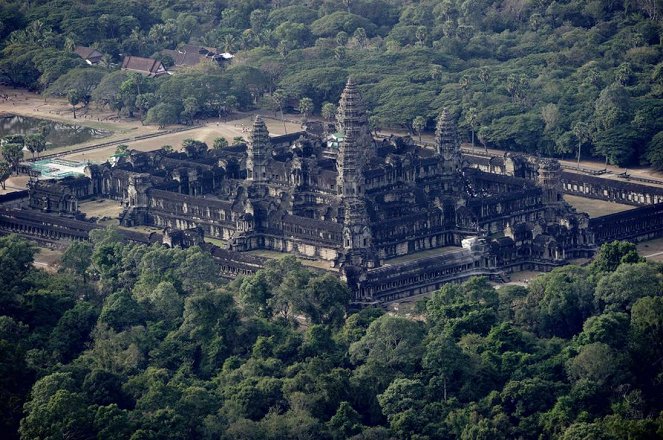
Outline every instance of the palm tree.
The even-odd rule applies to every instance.
[[[425,118],[421,116],[416,116],[412,122],[412,125],[413,129],[417,132],[419,139],[420,144],[421,142],[421,138],[422,132],[425,127],[426,123],[426,119]]]
[[[73,52],[76,46],[74,38],[70,35],[69,35],[65,37],[64,42],[63,49],[69,52]]]
[[[469,126],[471,130],[472,138],[471,137],[472,144],[472,148],[474,148],[475,142],[475,134],[476,126],[478,122],[478,113],[476,107],[472,107],[467,110],[466,116],[466,121]]]
[[[302,97],[299,102],[299,110],[302,115],[303,115],[303,122],[306,122],[311,113],[312,113],[314,105],[312,99],[311,99],[307,97]]]
[[[283,107],[287,97],[286,93],[282,89],[278,89],[273,92],[272,97],[273,100],[278,107],[280,111],[285,134],[287,134],[287,129],[284,118]]]
[[[590,128],[588,124],[584,122],[580,121],[573,126],[573,132],[578,140],[577,168],[580,169],[581,148],[583,144],[589,140],[590,134]],[[606,164],[607,162],[607,155],[606,157]]]
[[[233,52],[236,44],[236,40],[234,36],[232,34],[228,34],[224,36],[223,40],[223,44],[224,52],[231,53]]]
[[[324,102],[322,106],[321,113],[322,117],[328,122],[332,120],[336,113],[336,106],[332,103],[328,102]]]

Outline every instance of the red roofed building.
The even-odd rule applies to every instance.
[[[168,72],[160,61],[150,58],[145,58],[133,56],[125,56],[122,65],[122,70],[131,71],[139,73],[149,77],[157,77],[168,73]]]

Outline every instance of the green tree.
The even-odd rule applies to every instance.
[[[76,242],[71,243],[62,255],[61,264],[62,269],[70,271],[82,277],[84,284],[87,283],[88,276],[87,271],[91,263],[93,250],[93,246],[89,243],[76,241]]]
[[[7,179],[11,176],[12,171],[12,167],[10,165],[7,161],[0,161],[0,185],[4,191],[6,188],[6,183]]]
[[[648,387],[656,387],[652,392],[660,392],[661,386],[656,377],[660,374],[663,355],[663,296],[653,297],[649,296],[640,299],[634,304],[631,310],[630,340],[633,350],[635,370],[641,374],[641,378]]]
[[[663,131],[659,131],[651,140],[647,145],[646,154],[646,158],[653,167],[659,170],[663,170]]]
[[[581,149],[583,144],[590,140],[590,126],[586,122],[579,121],[574,124],[572,132],[578,141],[577,166],[578,170],[580,167]]]
[[[195,116],[199,112],[200,108],[197,100],[193,97],[187,97],[183,103],[183,107],[182,116],[187,119],[188,122],[192,124]]]
[[[595,295],[596,300],[600,308],[612,311],[628,311],[631,307],[639,298],[647,296],[655,296],[663,294],[663,279],[655,266],[647,263],[637,263],[635,264],[620,264],[614,272],[607,274],[600,279],[597,285]]]
[[[25,136],[25,146],[32,155],[34,160],[35,153],[39,154],[41,152],[45,150],[46,146],[46,141],[44,137],[40,132],[35,134],[30,134]]]
[[[415,131],[418,135],[419,139],[419,142],[421,142],[421,136],[422,132],[426,125],[426,120],[425,118],[421,116],[416,116],[412,122],[412,126]]]
[[[276,89],[272,94],[272,99],[275,104],[281,113],[281,117],[284,128],[284,131],[287,135],[287,129],[284,118],[283,107],[286,101],[287,97],[286,92],[281,89]]]
[[[423,357],[423,366],[426,371],[433,375],[442,379],[442,396],[446,402],[448,394],[449,381],[456,381],[452,389],[458,389],[465,369],[468,362],[467,358],[453,340],[445,336],[439,335],[427,343],[425,353]]]
[[[72,107],[72,110],[74,119],[76,119],[76,106],[81,102],[82,98],[81,93],[74,89],[72,89],[67,92],[67,99],[69,103]]]
[[[528,318],[520,318],[527,322],[531,329],[536,330],[542,335],[551,336],[569,337],[581,331],[583,323],[594,311],[594,303],[593,298],[594,286],[590,280],[588,270],[573,265],[553,270],[553,271],[535,279],[529,286],[530,292],[526,301],[527,306],[522,313],[532,313]]]
[[[642,258],[638,255],[637,248],[633,243],[620,241],[615,241],[601,245],[592,262],[590,267],[593,272],[614,272],[621,263],[634,263],[643,262]]]
[[[359,341],[352,343],[348,351],[353,362],[364,365],[368,372],[377,383],[385,387],[396,375],[401,373],[406,375],[415,373],[419,368],[423,351],[421,343],[423,335],[423,326],[419,323],[403,318],[399,318],[385,315],[371,322],[365,334]]]
[[[624,372],[625,364],[624,358],[607,344],[599,343],[594,343],[583,346],[577,355],[566,364],[567,373],[573,381],[587,380],[602,385],[614,380],[618,382]]]
[[[606,158],[606,164],[611,156],[613,158],[613,162],[618,163],[615,159],[618,155],[619,144],[623,144],[628,143],[622,138],[617,145],[609,141],[615,138],[615,129],[621,133],[628,134],[621,126],[629,122],[631,108],[631,99],[625,88],[619,84],[613,83],[601,91],[599,96],[595,103],[595,107],[593,119],[596,130],[594,143],[597,150],[600,154]]]
[[[313,102],[310,98],[306,97],[304,97],[299,100],[299,110],[302,115],[303,115],[304,121],[306,121],[313,111],[314,105],[313,106]]]
[[[179,114],[177,106],[167,103],[159,103],[150,109],[147,114],[145,121],[149,124],[157,124],[159,128],[163,128],[167,125],[176,124],[178,121]]]
[[[2,150],[2,155],[5,161],[11,165],[17,175],[19,162],[23,159],[24,140],[23,136],[17,135],[11,135],[9,136],[5,136],[0,143]]]
[[[152,93],[143,93],[136,96],[135,101],[135,106],[139,113],[139,118],[143,123],[143,116],[148,112],[150,108],[154,107],[158,101],[156,94]]]
[[[425,404],[425,389],[419,380],[415,380],[403,378],[397,378],[390,384],[384,392],[377,397],[383,413],[387,418],[393,431],[401,438],[405,438],[422,429],[425,424],[423,417],[423,411]]]
[[[441,332],[454,338],[458,338],[467,333],[473,333],[486,334],[495,322],[498,305],[497,293],[485,278],[474,278],[462,285],[446,284],[438,291],[434,293],[426,305],[427,314],[430,324]]]
[[[356,412],[348,402],[343,401],[340,404],[336,412],[327,423],[328,428],[335,440],[347,439],[361,432],[362,427],[360,414]]]
[[[31,399],[25,404],[26,415],[21,422],[20,433],[22,438],[89,438],[93,436],[92,423],[92,416],[82,396],[74,391],[73,381],[69,375],[62,373],[55,373],[44,377],[35,383],[31,393]]]
[[[221,150],[228,147],[229,145],[228,140],[224,137],[218,137],[220,138],[215,138],[213,144],[213,149],[216,150]]]
[[[327,123],[331,122],[335,117],[336,113],[336,106],[332,103],[328,102],[324,102],[321,108],[321,114],[324,119]]]
[[[188,138],[182,141],[182,145],[183,149],[190,158],[198,158],[204,155],[208,148],[207,144],[201,141],[196,140],[194,139]]]
[[[94,68],[80,68],[73,69],[61,76],[49,86],[46,91],[46,95],[66,97],[71,101],[70,95],[78,98],[76,104],[81,103],[86,107],[92,99],[92,95],[95,89],[100,83],[106,74],[105,70]]]

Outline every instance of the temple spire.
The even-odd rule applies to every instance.
[[[247,173],[247,179],[256,182],[264,182],[268,181],[267,172],[268,163],[271,158],[271,144],[268,131],[265,122],[259,114],[256,117],[251,130],[247,144],[247,161],[246,165]]]
[[[368,126],[368,120],[362,97],[351,77],[347,83],[340,100],[337,115],[338,129],[342,136],[337,157],[337,186],[343,209],[343,254],[341,258],[343,267],[357,266],[374,267],[376,264],[369,219],[367,211],[366,202],[364,198],[365,186],[364,170],[367,159],[372,151],[373,143]]]
[[[362,98],[352,78],[349,78],[340,99],[337,115],[337,127],[342,136],[337,157],[337,167],[338,175],[337,179],[338,193],[346,197],[355,197],[363,195],[362,174],[366,159],[372,147],[372,139],[369,132],[367,115]]]
[[[438,154],[455,154],[460,152],[460,143],[455,120],[446,107],[444,108],[438,117],[436,131],[435,133],[436,147]]]
[[[438,117],[435,135],[435,145],[437,154],[440,160],[439,166],[441,173],[451,180],[449,185],[444,187],[449,191],[459,190],[458,186],[458,181],[455,177],[457,173],[461,172],[462,164],[462,156],[460,146],[460,141],[455,119],[446,107],[444,108]]]
[[[363,100],[351,76],[347,82],[341,96],[337,112],[337,127],[339,132],[344,134],[344,137],[353,137],[357,138],[361,132],[368,130],[368,120]]]

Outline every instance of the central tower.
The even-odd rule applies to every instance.
[[[344,197],[362,197],[364,189],[362,172],[366,161],[373,146],[373,141],[370,135],[367,116],[363,100],[351,77],[347,82],[340,100],[337,115],[337,128],[342,137],[337,158],[337,184],[338,194]]]
[[[342,137],[337,158],[337,192],[339,196],[343,213],[342,217],[343,229],[343,250],[339,259],[340,265],[347,281],[351,284],[357,282],[357,278],[365,269],[374,267],[378,265],[376,253],[373,247],[372,235],[370,227],[370,221],[367,211],[365,197],[365,180],[364,173],[366,162],[373,150],[373,143],[368,126],[368,120],[362,98],[352,79],[349,79],[341,96],[337,116],[337,127]]]
[[[445,173],[452,174],[460,170],[462,163],[462,159],[459,138],[455,121],[453,117],[449,112],[447,108],[444,108],[438,117],[435,135],[435,145],[437,153],[443,161],[443,169]]]
[[[246,163],[247,175],[247,180],[256,182],[263,183],[268,181],[268,164],[271,157],[271,144],[267,128],[261,116],[256,116],[251,130],[247,144],[247,159]]]

